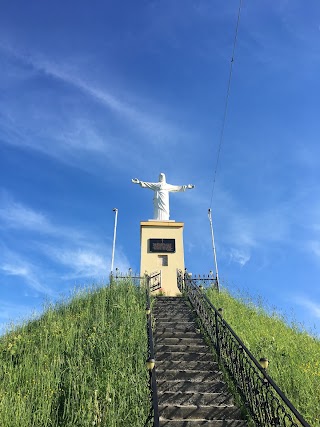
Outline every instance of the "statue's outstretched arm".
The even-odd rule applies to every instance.
[[[167,189],[171,192],[183,192],[187,190],[187,189],[191,189],[195,188],[195,186],[190,184],[186,185],[179,186],[173,185],[168,185],[169,188]]]
[[[132,179],[132,183],[137,184],[141,184],[139,185],[143,188],[148,188],[152,190],[157,190],[158,188],[157,183],[151,183],[142,181],[136,178],[134,179]]]

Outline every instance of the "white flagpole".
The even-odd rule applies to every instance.
[[[220,287],[218,271],[217,259],[216,254],[216,250],[215,245],[213,228],[212,221],[212,215],[211,208],[208,209],[208,214],[210,225],[212,241],[212,245],[213,249],[214,260],[216,275],[216,279],[218,292],[220,291]]]
[[[117,208],[113,208],[113,210],[115,213],[114,229],[113,240],[112,250],[111,265],[111,274],[113,274],[114,264],[114,260],[115,248],[116,238],[117,224],[118,210]]]

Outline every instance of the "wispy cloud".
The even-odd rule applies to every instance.
[[[67,165],[75,166],[106,179],[105,170],[106,165],[117,171],[126,170],[134,165],[136,170],[144,170],[146,158],[153,161],[168,163],[166,152],[159,150],[159,145],[176,149],[179,142],[189,143],[193,140],[192,131],[188,132],[182,127],[177,126],[167,106],[163,107],[153,100],[148,100],[134,94],[130,95],[131,81],[127,80],[128,87],[124,89],[109,89],[111,83],[88,77],[92,74],[82,65],[68,65],[62,58],[60,63],[34,53],[27,55],[11,47],[0,45],[0,56],[9,56],[15,63],[15,67],[28,68],[31,82],[39,80],[39,85],[33,90],[25,91],[18,103],[17,97],[12,96],[6,105],[0,101],[1,112],[0,117],[0,141],[8,145],[39,152]],[[11,87],[18,90],[21,82],[12,77]],[[23,81],[24,86],[28,85],[29,81]]]
[[[290,239],[290,230],[295,220],[294,216],[290,214],[290,204],[285,201],[274,206],[265,208],[265,207],[255,211],[251,210],[247,212],[240,212],[233,216],[234,218],[233,225],[235,230],[243,230],[244,236],[244,243],[247,239],[248,246],[255,246],[267,243],[268,242],[283,242]]]
[[[122,120],[124,119],[129,121],[141,131],[149,136],[156,137],[158,138],[159,134],[164,134],[164,131],[172,134],[173,130],[173,127],[158,118],[156,118],[147,113],[141,111],[138,107],[134,107],[128,103],[121,100],[113,94],[103,89],[94,86],[87,81],[81,78],[74,73],[69,73],[61,67],[47,61],[32,60],[32,65],[39,70],[50,76],[63,81],[82,91],[97,101],[101,103],[106,107],[119,115]],[[153,141],[151,138],[151,144]]]
[[[231,248],[229,253],[230,255],[230,261],[240,264],[241,268],[242,267],[248,263],[251,257],[247,250],[238,249],[234,248]]]
[[[298,296],[294,298],[295,303],[308,310],[311,315],[317,318],[320,318],[320,302],[315,302],[317,301],[312,300],[306,296]]]
[[[312,254],[318,258],[320,258],[320,241],[318,240],[311,240],[306,244],[307,250],[309,250]]]
[[[6,191],[2,190],[0,193],[0,228],[3,227],[34,232],[34,233],[51,235],[52,237],[61,238],[68,236],[68,238],[76,239],[79,241],[84,237],[82,233],[74,228],[66,227],[62,225],[54,224],[51,220],[48,215],[40,211],[34,209],[20,202],[18,202]]]
[[[2,264],[0,264],[0,271],[7,276],[16,276],[22,278],[28,286],[42,293],[54,294],[50,287],[42,284],[42,278],[48,279],[48,267],[42,257],[44,257],[56,266],[50,274],[50,284],[55,278],[59,281],[64,280],[72,280],[80,278],[90,278],[95,280],[106,279],[110,273],[109,256],[111,252],[111,246],[101,242],[98,237],[88,233],[84,230],[80,231],[71,227],[53,223],[48,216],[14,200],[7,192],[5,197],[0,198],[0,227],[5,225],[7,229],[12,228],[29,232],[32,236],[34,256],[41,255],[42,261],[37,267],[27,259],[27,255],[23,255],[3,247]],[[116,253],[115,266],[122,271],[127,271],[130,265],[128,259],[119,246]],[[38,239],[43,233],[47,236],[46,243],[43,243],[42,239]]]
[[[13,254],[12,251],[8,257],[9,252],[7,251],[6,258],[10,258],[5,262],[0,265],[0,271],[2,271],[4,275],[9,276],[16,276],[22,278],[25,282],[29,286],[38,292],[49,295],[53,295],[54,294],[50,287],[43,284],[39,279],[39,270],[31,263],[25,260],[23,260],[19,254]]]
[[[222,257],[226,263],[235,263],[243,267],[252,259],[252,254],[260,254],[254,258],[264,265],[268,264],[267,259],[273,256],[275,248],[279,251],[287,245],[292,244],[293,228],[303,223],[302,215],[297,215],[296,210],[292,209],[292,204],[297,202],[290,200],[285,200],[281,203],[267,207],[263,206],[249,209],[242,205],[242,201],[228,191],[224,190],[220,187],[216,189],[212,212],[213,224],[219,260]],[[195,195],[190,193],[192,200],[191,206],[194,225],[194,233],[193,240],[199,243],[194,246],[203,245],[206,241],[206,251],[211,245],[209,226],[206,213],[210,200],[206,191],[200,188]],[[185,198],[181,199],[181,203],[185,203]]]
[[[97,277],[106,276],[107,271],[106,260],[100,255],[96,252],[86,249],[72,250],[68,249],[64,251],[60,251],[56,253],[56,257],[59,261],[73,270],[73,272],[67,276],[76,277]]]
[[[34,210],[22,204],[9,199],[5,200],[3,196],[0,200],[0,222],[4,223],[7,227],[14,228],[21,228],[25,229],[36,230],[40,232],[51,233],[55,230],[54,229],[46,217],[41,212],[37,212]]]
[[[86,78],[82,76],[86,72],[80,71],[77,66],[65,64],[66,62],[60,64],[35,53],[31,55],[26,55],[9,45],[2,45],[0,48],[4,54],[11,56],[23,64],[33,68],[35,72],[64,83],[71,87],[80,91],[93,100],[98,102],[107,109],[117,115],[119,119],[129,127],[139,131],[142,135],[148,139],[149,144],[158,144],[160,138],[167,143],[171,140],[173,143],[175,137],[180,136],[187,137],[187,134],[178,129],[175,125],[164,118],[160,116],[159,112],[152,114],[151,112],[152,108],[149,102],[145,100],[137,101],[137,96],[134,103],[123,99],[111,91],[98,85],[97,83],[93,83],[93,79]],[[138,104],[147,106],[142,109]]]
[[[286,202],[270,208],[257,210],[249,209],[242,205],[240,201],[226,191],[219,189],[216,196],[215,203],[216,208],[214,211],[214,226],[218,227],[219,233],[219,242],[223,247],[223,251],[230,260],[243,266],[250,260],[253,252],[257,252],[267,248],[271,249],[274,245],[278,246],[287,242],[291,239],[290,232],[294,219],[290,214],[289,207]]]
[[[81,248],[71,247],[61,248],[57,249],[56,247],[46,247],[46,254],[54,259],[68,268],[68,272],[63,275],[63,279],[74,279],[82,277],[87,278],[101,279],[102,278],[107,279],[110,272],[109,257],[105,256],[105,257],[101,254],[106,254],[106,249],[110,249],[112,248],[101,247],[93,247],[89,245]],[[121,271],[128,271],[129,263],[126,257],[119,248],[115,261],[115,265]]]

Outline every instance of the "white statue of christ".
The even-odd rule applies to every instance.
[[[155,183],[145,182],[138,179],[132,179],[133,184],[140,184],[141,187],[150,189],[154,191],[153,206],[154,204],[154,220],[169,220],[170,215],[169,208],[169,192],[183,192],[188,189],[192,189],[196,186],[190,184],[186,185],[179,186],[168,184],[164,173],[160,173],[159,178],[159,182]]]

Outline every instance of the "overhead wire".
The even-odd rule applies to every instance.
[[[234,39],[233,44],[232,54],[230,64],[228,81],[227,88],[226,96],[224,105],[224,109],[221,128],[219,141],[216,162],[214,172],[212,188],[211,194],[210,205],[210,209],[212,206],[213,196],[214,192],[217,174],[219,163],[222,144],[223,143],[225,127],[226,123],[229,100],[233,69],[236,48],[238,36],[238,32],[241,14],[243,0],[239,0],[239,5],[237,19]]]
[[[216,275],[215,281],[218,292],[220,291],[220,286],[218,270],[216,251],[212,219],[212,207],[213,197],[218,169],[220,157],[221,149],[223,142],[229,101],[231,84],[235,54],[238,36],[238,32],[241,14],[242,4],[243,0],[239,0],[239,5],[236,26],[231,59],[230,64],[228,81],[222,121],[216,161],[213,178],[212,191],[211,190],[210,206],[208,210],[208,215],[210,226],[212,242],[213,255],[215,267]]]

